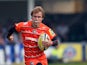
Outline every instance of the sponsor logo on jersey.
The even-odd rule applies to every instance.
[[[50,34],[53,36],[56,34],[52,31],[54,30],[49,29]]]
[[[33,30],[32,33],[34,34],[39,33],[35,30]]]
[[[30,65],[34,65],[34,62],[30,62]]]
[[[27,37],[25,37],[25,40],[29,40],[37,42],[39,40],[37,38]]]

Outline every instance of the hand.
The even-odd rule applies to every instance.
[[[43,45],[46,47],[47,47],[51,46],[53,42],[51,41],[42,41]]]
[[[8,39],[12,42],[14,39],[13,35],[11,35]]]

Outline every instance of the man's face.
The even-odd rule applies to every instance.
[[[39,12],[37,13],[33,13],[32,18],[33,23],[34,25],[39,26],[39,25],[42,21],[43,20],[42,13],[43,12]]]

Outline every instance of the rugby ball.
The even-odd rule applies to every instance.
[[[38,41],[38,46],[41,51],[42,49],[42,51],[47,49],[49,47],[45,47],[42,43],[42,41],[50,41],[51,40],[48,34],[44,33],[43,33],[39,36]]]

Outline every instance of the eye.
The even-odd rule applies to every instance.
[[[35,18],[42,18],[42,16],[32,16]]]

